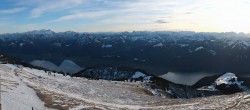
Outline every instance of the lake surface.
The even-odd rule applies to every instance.
[[[207,73],[203,72],[191,73],[187,73],[173,72],[169,72],[166,74],[158,76],[160,77],[175,83],[177,84],[192,85],[196,83],[198,81],[204,77],[209,76],[215,75],[218,74],[222,74],[220,73]]]

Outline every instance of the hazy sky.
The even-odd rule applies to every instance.
[[[125,31],[152,31],[165,30],[184,31],[221,32],[230,31],[250,33],[250,4],[249,0],[0,0],[0,33],[19,32],[42,29],[50,29],[56,31],[69,31],[67,30],[82,32]]]

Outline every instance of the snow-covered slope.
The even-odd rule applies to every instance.
[[[2,86],[2,104],[3,110],[27,110],[32,109],[32,107],[36,110],[49,110],[53,109],[62,110],[64,109],[69,110],[94,109],[134,109],[132,110],[145,109],[159,110],[166,109],[170,110],[181,109],[189,110],[210,109],[240,109],[245,110],[249,108],[249,100],[250,98],[249,93],[240,93],[231,95],[227,95],[206,97],[194,99],[174,99],[159,97],[152,96],[149,91],[141,86],[141,82],[126,82],[98,80],[90,80],[83,78],[75,78],[55,73],[49,74],[42,70],[32,69],[32,68],[13,65],[11,64],[0,64],[0,70]],[[143,76],[143,74],[139,73],[134,75]],[[224,75],[221,79],[228,79]],[[230,77],[234,77],[232,74]]]
[[[146,75],[144,73],[137,71],[132,75],[131,79],[132,78],[136,78],[145,77]]]
[[[1,99],[2,109],[5,110],[31,110],[33,106],[33,109],[38,110],[49,109],[45,107],[44,106],[44,102],[41,101],[36,94],[36,92],[32,89],[25,83],[24,83],[20,77],[21,73],[21,69],[14,65],[8,64],[0,64],[1,83]]]

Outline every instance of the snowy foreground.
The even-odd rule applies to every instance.
[[[153,96],[151,92],[146,89],[142,87],[140,82],[120,82],[116,81],[94,80],[90,80],[83,78],[73,78],[68,76],[64,76],[59,74],[53,73],[51,75],[41,70],[38,70],[25,67],[19,67],[14,65],[8,64],[0,64],[1,82],[1,93],[2,97],[1,99],[3,110],[32,110],[32,106],[34,110],[56,110],[54,109],[65,110],[100,109],[115,109],[113,110],[122,109],[164,109],[162,110],[171,109],[217,109],[250,109],[250,97],[249,93],[239,93],[231,95],[225,95],[191,99],[172,99]]]

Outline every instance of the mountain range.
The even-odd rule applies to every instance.
[[[126,68],[132,70],[137,69],[141,69],[152,75],[160,75],[165,74],[168,72],[181,72],[185,73],[194,72],[216,72],[221,73],[230,72],[245,75],[249,72],[250,60],[248,56],[250,56],[250,34],[228,32],[226,33],[199,33],[187,31],[177,32],[164,31],[152,32],[145,31],[123,32],[84,33],[74,32],[70,31],[66,32],[56,32],[49,30],[37,30],[23,33],[1,34],[0,37],[0,52],[3,54],[15,57],[25,62],[33,64],[36,66],[43,63],[36,63],[39,61],[48,61],[54,64],[54,70],[69,72],[64,70],[56,69],[55,68],[60,66],[62,61],[70,61],[76,63],[71,68],[78,68],[78,70],[88,67],[103,66],[110,66]],[[72,71],[70,72],[75,73],[76,71]]]

